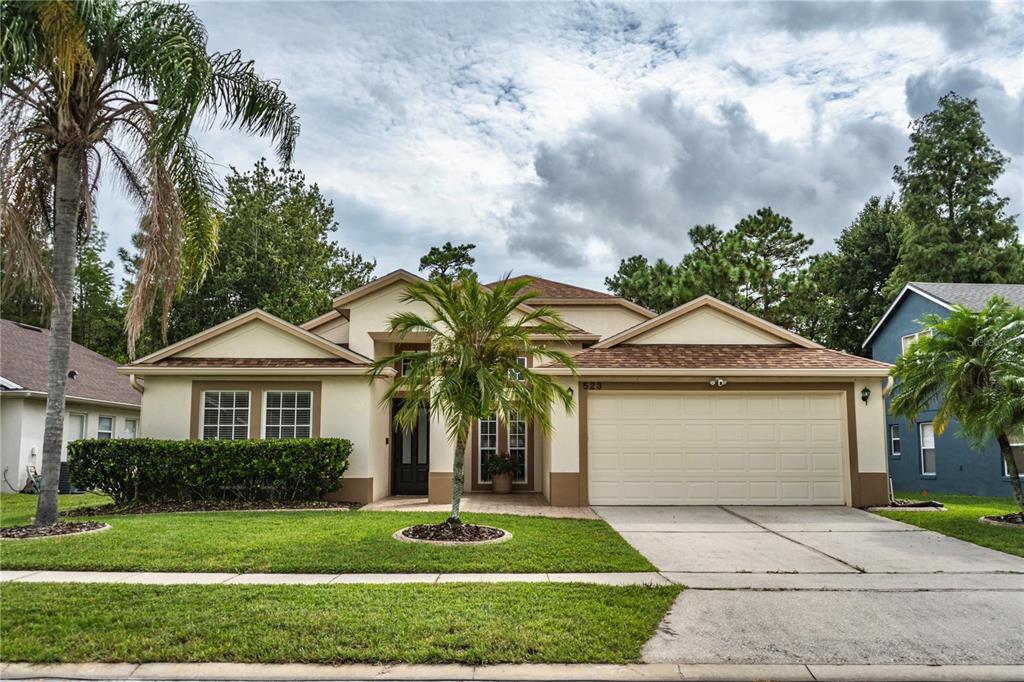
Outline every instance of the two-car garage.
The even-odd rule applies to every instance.
[[[718,392],[706,390],[692,392],[634,390],[626,391],[588,391],[586,425],[587,470],[590,505],[685,505],[728,504],[792,505],[840,505],[849,503],[847,429],[843,415],[845,394],[835,391],[788,391]]]

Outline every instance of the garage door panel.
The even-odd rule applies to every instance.
[[[834,394],[719,395],[618,393],[590,393],[588,435],[590,498],[592,504],[843,504],[845,500],[843,474],[844,451],[841,396]]]

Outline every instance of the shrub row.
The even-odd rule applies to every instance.
[[[132,439],[82,440],[68,443],[68,456],[71,481],[77,488],[98,490],[108,494],[118,506],[138,502],[216,500],[314,500],[340,487],[351,450],[351,442],[343,439],[320,438],[308,439],[219,441]]]

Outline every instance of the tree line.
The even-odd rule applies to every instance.
[[[911,123],[910,146],[904,165],[895,167],[893,177],[899,192],[887,197],[871,196],[854,220],[841,232],[832,251],[811,255],[812,240],[795,229],[790,219],[765,206],[725,231],[714,225],[697,225],[687,231],[692,247],[675,266],[661,258],[651,262],[640,254],[625,259],[605,283],[612,292],[660,313],[706,293],[832,347],[854,353],[862,353],[861,344],[895,295],[910,281],[1000,283],[1024,283],[1024,247],[1020,242],[1016,217],[1005,213],[1009,198],[999,195],[994,186],[1010,161],[988,139],[976,101],[950,93],[941,98],[936,109]]]
[[[257,306],[297,325],[329,310],[332,298],[370,281],[376,263],[338,245],[331,238],[338,230],[333,207],[315,184],[308,184],[302,172],[292,169],[272,169],[261,159],[252,170],[241,172],[233,168],[228,177],[223,211],[219,214],[219,245],[216,261],[197,287],[187,289],[167,312],[166,343],[174,343]],[[122,363],[129,358],[123,325],[140,265],[141,235],[135,234],[130,248],[118,248],[118,259],[128,278],[121,286],[116,282],[114,261],[104,258],[107,234],[94,228],[78,247],[74,289],[72,340]],[[0,316],[44,327],[49,325],[48,302],[25,283],[3,301]],[[147,316],[137,346],[138,357],[165,346],[160,309]]]

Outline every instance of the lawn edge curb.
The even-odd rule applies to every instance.
[[[40,678],[78,680],[122,679],[145,680],[237,680],[241,682],[267,682],[281,680],[388,680],[416,682],[499,680],[552,680],[607,682],[674,682],[684,680],[729,680],[737,682],[771,679],[781,682],[793,681],[878,682],[895,679],[903,682],[961,680],[1004,682],[1020,679],[1022,665],[935,665],[699,664],[654,663],[650,664],[528,664],[476,666],[461,664],[419,665],[398,664],[388,665],[351,664],[340,665],[294,664],[198,663],[82,663],[40,664],[5,662],[0,664],[0,679],[35,679]]]

